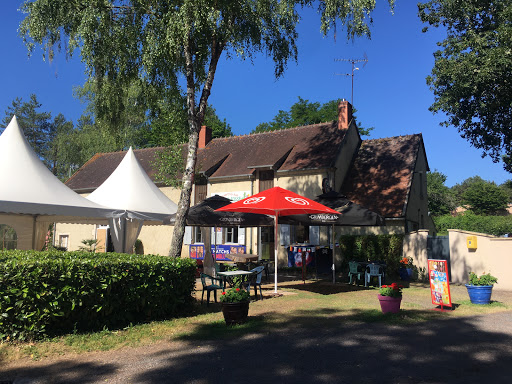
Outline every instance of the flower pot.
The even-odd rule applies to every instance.
[[[237,302],[233,303],[223,302],[221,303],[222,307],[222,311],[224,316],[225,321],[227,325],[242,324],[246,322],[248,315],[249,305],[249,301],[245,302]]]
[[[382,312],[385,313],[399,313],[402,297],[383,296],[379,294],[378,296]]]
[[[488,304],[490,303],[493,285],[475,285],[465,284],[471,303],[476,304]]]
[[[413,269],[411,268],[400,267],[399,270],[400,279],[403,281],[410,281],[412,278],[413,273]]]

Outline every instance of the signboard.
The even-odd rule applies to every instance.
[[[229,199],[233,202],[236,202],[250,196],[250,191],[234,191],[232,192],[216,192],[215,195],[218,195]]]
[[[444,306],[448,307],[452,307],[451,297],[450,292],[448,274],[448,268],[446,260],[442,260],[430,259],[428,262],[428,272],[430,284],[432,303],[436,305],[440,305],[442,310]]]
[[[221,261],[231,261],[231,259],[227,258],[225,254],[233,254],[237,253],[244,254],[246,253],[246,249],[245,245],[228,245],[222,244],[217,246],[213,245],[211,247],[211,251],[212,255],[215,255],[216,260]],[[189,254],[190,258],[195,259],[204,259],[204,245],[189,245]]]

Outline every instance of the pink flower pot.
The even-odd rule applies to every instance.
[[[399,313],[400,309],[400,306],[402,298],[400,297],[383,296],[379,294],[378,296],[382,312],[385,313]]]

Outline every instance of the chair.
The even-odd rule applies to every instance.
[[[365,273],[365,287],[367,287],[370,282],[372,277],[378,277],[379,285],[380,288],[382,284],[382,278],[384,274],[383,272],[383,268],[381,265],[375,264],[372,263],[367,265]]]
[[[349,264],[349,284],[352,284],[352,277],[355,276],[356,278],[356,285],[358,281],[364,277],[364,271],[363,271],[361,266],[358,262],[354,261],[350,261]]]
[[[210,292],[214,292],[214,299],[217,303],[217,290],[223,290],[224,288],[223,280],[219,278],[216,278],[206,274],[202,273],[200,274],[201,282],[203,287],[201,300],[201,304],[203,303],[204,293],[206,290],[207,294],[207,307],[209,304],[210,296]]]
[[[261,285],[261,281],[263,273],[265,266],[259,266],[249,271],[253,273],[253,279],[249,280],[247,289],[250,294],[250,288],[252,283],[254,285],[254,289],[256,300],[258,300],[257,288],[259,287],[260,289],[260,298],[263,300],[262,290]]]
[[[267,283],[269,280],[269,276],[270,272],[269,267],[270,269],[270,260],[265,259],[259,261],[259,265],[264,267],[264,270]]]

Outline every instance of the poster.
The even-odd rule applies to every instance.
[[[450,292],[448,274],[448,268],[446,260],[441,260],[429,259],[428,262],[428,270],[430,285],[432,301],[433,304],[448,307],[452,307],[451,297]]]
[[[215,255],[216,260],[221,261],[232,261],[224,255],[232,253],[231,254],[235,253],[246,254],[246,249],[245,245],[226,245],[222,244],[217,246],[213,245],[211,247],[211,251],[212,255]],[[190,245],[189,252],[190,258],[195,259],[204,259],[204,245]],[[216,248],[216,254],[214,253]]]

